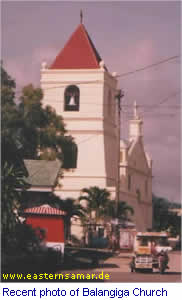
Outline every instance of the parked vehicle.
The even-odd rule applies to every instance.
[[[169,246],[168,240],[168,236],[166,232],[138,232],[135,238],[134,245],[134,254],[131,262],[130,265],[131,272],[135,272],[143,270],[151,271],[152,273],[153,269],[158,269],[162,274],[168,267],[168,263],[169,259],[167,253],[173,249]]]

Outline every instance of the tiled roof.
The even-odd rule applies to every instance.
[[[55,208],[52,207],[46,204],[47,205],[42,205],[37,207],[29,208],[25,209],[24,212],[25,214],[29,214],[46,215],[66,215],[66,212],[62,210]]]
[[[61,162],[57,160],[53,161],[39,160],[24,160],[25,166],[28,172],[28,178],[26,178],[26,182],[27,182],[32,186],[38,187],[39,186],[53,187],[55,184],[59,171],[61,167]]]
[[[100,60],[101,62],[101,58],[96,49],[83,24],[80,24],[70,38],[64,47],[58,55],[50,67],[50,69],[93,69],[100,68],[99,65]]]

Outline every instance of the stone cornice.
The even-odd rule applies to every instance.
[[[48,80],[42,79],[40,81],[41,84],[56,84],[60,85],[56,88],[66,88],[67,85],[74,84],[78,86],[79,86],[79,84],[83,85],[90,84],[88,85],[93,84],[103,84],[104,82],[104,80],[97,80],[83,81],[82,79],[82,82],[77,80],[78,81],[74,80],[69,81],[71,80],[64,81],[50,80],[52,81]]]
[[[63,177],[63,178],[67,179],[65,178],[78,178],[93,179],[91,178],[98,179],[102,179],[113,180],[111,181],[116,182],[115,178],[112,178],[101,175],[100,176],[90,175],[74,174],[74,170],[73,173],[71,170],[70,173],[68,171],[64,173],[62,174],[64,174]],[[64,172],[64,170],[62,171]]]
[[[108,136],[115,139],[116,137],[115,133],[114,135],[109,132],[110,131],[104,130],[86,130],[82,129],[84,130],[68,130],[68,133],[71,134],[75,135],[77,134],[84,135],[88,134],[93,135],[104,135],[105,133],[105,136]]]
[[[105,71],[105,70],[100,68],[92,69],[50,69],[46,68],[48,69],[41,69],[41,73],[46,74],[55,74],[53,73],[58,74],[63,73],[64,75],[64,73],[68,74],[72,73],[76,74],[74,73],[81,73],[79,74],[86,73],[95,73],[99,74],[100,73],[104,73]]]

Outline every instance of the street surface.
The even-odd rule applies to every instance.
[[[176,251],[169,254],[170,261],[169,262],[169,268],[164,274],[160,274],[157,270],[152,273],[130,273],[129,263],[131,259],[131,254],[127,253],[121,253],[104,261],[98,268],[92,269],[84,269],[71,270],[71,273],[80,274],[80,273],[85,274],[96,274],[96,276],[103,271],[104,274],[109,274],[109,280],[105,279],[101,281],[110,282],[178,282],[182,281],[181,272],[182,268],[181,253],[180,251]],[[65,269],[64,272],[59,273],[68,273]]]
[[[165,274],[160,274],[157,270],[152,273],[131,273],[129,267],[130,258],[128,257],[126,253],[125,255],[121,253],[121,254],[115,257],[113,257],[109,259],[104,263],[103,268],[104,273],[106,273],[110,274],[110,282],[177,282],[181,281],[182,277],[181,276],[182,265],[181,256],[181,252],[179,251],[177,252],[171,252],[169,255],[170,260],[169,263],[169,270],[166,271]],[[98,271],[101,269],[97,269],[93,271]]]

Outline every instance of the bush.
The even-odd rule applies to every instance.
[[[2,237],[2,252],[11,255],[25,253],[29,252],[36,251],[40,248],[41,241],[44,239],[45,235],[43,231],[44,230],[38,229],[34,230],[30,225],[19,223],[18,222],[15,226],[14,230],[8,235],[3,234]]]

